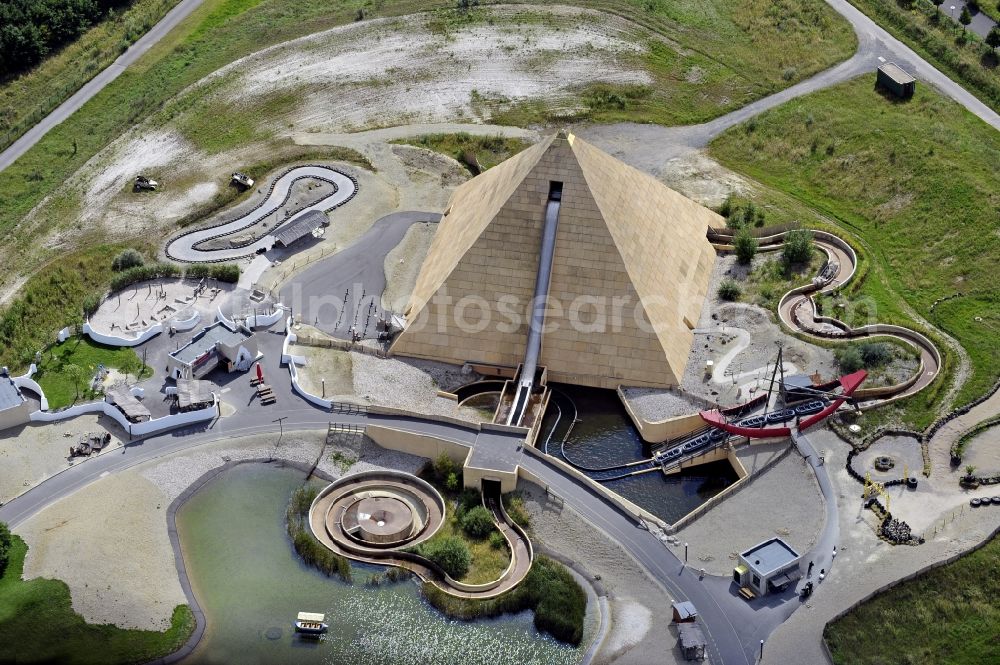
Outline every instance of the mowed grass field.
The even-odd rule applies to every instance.
[[[0,580],[0,663],[54,663],[108,665],[122,663],[139,663],[151,661],[173,652],[187,640],[196,625],[189,606],[182,605],[175,608],[170,629],[164,632],[124,630],[111,625],[90,625],[73,610],[69,589],[63,581],[48,579],[22,580],[24,558],[28,549],[24,541],[15,536],[9,563]]]
[[[982,548],[951,563],[932,570],[879,595],[827,626],[824,635],[836,665],[980,665],[997,662],[997,641],[1000,634],[1000,607],[995,600],[1000,594],[1000,540],[995,538]]]
[[[99,365],[128,372],[128,381],[146,378],[152,375],[152,369],[143,365],[135,350],[127,347],[117,348],[104,346],[81,336],[72,338],[61,344],[54,345],[44,352],[35,379],[45,393],[50,410],[73,404],[77,400],[89,401],[98,395],[88,389]],[[82,372],[78,381],[67,368],[72,365],[78,367]]]
[[[1000,186],[1000,134],[952,102],[919,83],[915,97],[907,102],[892,101],[873,89],[874,76],[869,75],[790,102],[728,131],[710,144],[709,153],[725,165],[801,201],[855,235],[870,261],[851,291],[857,323],[877,321],[905,324],[912,319],[908,307],[954,336],[969,353],[973,372],[956,398],[956,405],[965,403],[985,392],[1000,373],[1000,356],[996,352],[999,289],[994,271],[1000,256]],[[927,425],[935,414],[927,407],[942,394],[939,388],[901,404],[902,418],[913,425]],[[936,306],[935,299],[953,298]]]

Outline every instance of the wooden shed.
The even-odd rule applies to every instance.
[[[678,625],[678,646],[685,660],[705,660],[707,644],[703,633],[699,626],[695,623],[682,623]]]
[[[877,85],[887,90],[897,97],[902,98],[909,98],[914,95],[916,79],[896,64],[890,62],[882,65],[878,68],[877,77]]]

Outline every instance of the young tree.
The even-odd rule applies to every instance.
[[[75,364],[67,364],[63,370],[73,383],[75,390],[75,398],[79,399],[79,391],[80,385],[84,377],[84,370],[79,366]]]
[[[738,262],[742,264],[750,264],[758,250],[758,241],[746,227],[741,227],[735,235],[733,243]]]
[[[963,27],[963,34],[969,24],[970,25],[972,21],[972,18],[967,6],[964,6],[962,10],[959,20]]]
[[[995,54],[997,48],[1000,47],[1000,26],[995,26],[990,31],[985,39],[987,45],[989,45]],[[1000,8],[1000,4],[998,4],[998,8]]]
[[[937,15],[940,11],[940,7],[943,3],[944,0],[931,0],[931,2],[935,5],[936,9],[936,13]]]

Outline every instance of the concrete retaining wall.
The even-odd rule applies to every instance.
[[[501,493],[507,493],[511,492],[516,489],[517,479],[517,475],[516,471],[500,471],[491,469],[487,469],[466,465],[463,469],[463,487],[479,490],[481,487],[481,481],[484,479],[495,480],[501,483]]]
[[[168,415],[160,418],[137,423],[131,423],[117,407],[105,401],[93,402],[77,405],[61,411],[53,412],[38,410],[29,415],[32,422],[53,422],[63,420],[90,413],[97,413],[105,415],[114,420],[127,432],[134,436],[144,436],[214,419],[219,415],[218,401],[216,397],[213,405],[200,410]]]
[[[192,330],[201,321],[201,313],[196,311],[190,319],[182,320],[172,320],[170,326],[173,330],[183,332]]]
[[[438,437],[411,432],[387,426],[368,424],[365,428],[365,434],[381,447],[406,453],[432,460],[437,459],[441,454],[445,454],[458,465],[464,466],[471,453],[472,448],[465,444]]]
[[[704,429],[708,425],[697,413],[670,418],[660,421],[648,421],[637,414],[625,398],[623,393],[619,387],[619,395],[627,413],[644,441],[651,443],[657,443],[684,436],[700,429]]]
[[[94,341],[108,346],[119,347],[131,347],[141,345],[164,330],[163,323],[156,323],[139,333],[137,337],[133,339],[110,335],[94,331],[88,321],[82,325],[82,332],[87,335]]]

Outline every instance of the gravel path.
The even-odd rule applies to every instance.
[[[659,421],[670,418],[694,413],[704,408],[706,404],[698,400],[693,399],[677,391],[668,389],[642,388],[624,388],[623,392],[626,400],[639,417],[649,421]]]

